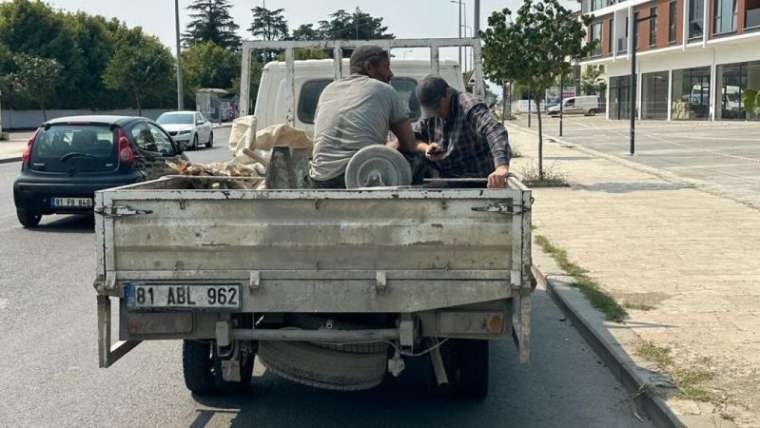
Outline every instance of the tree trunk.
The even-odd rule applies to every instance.
[[[512,119],[512,105],[513,101],[512,94],[512,88],[513,82],[510,81],[508,84],[508,89],[507,93],[508,97],[507,107],[510,120]]]
[[[540,182],[544,180],[543,159],[543,145],[542,124],[542,120],[540,106],[540,98],[536,100],[537,106],[538,131],[539,141],[539,153],[538,158],[539,178]]]
[[[139,94],[135,93],[135,99],[136,105],[138,112],[138,116],[142,117],[142,110],[141,105],[140,98]]]
[[[532,106],[533,100],[532,91],[529,92],[529,97],[528,102],[529,100],[528,107],[528,127],[531,128],[531,124]]]
[[[510,119],[512,117],[508,114],[507,107],[508,103],[507,94],[507,83],[502,84],[502,121],[505,121]]]

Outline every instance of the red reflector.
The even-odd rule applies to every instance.
[[[125,133],[123,129],[119,129],[119,143],[118,145],[119,159],[121,163],[129,164],[133,163],[135,158],[133,150]]]

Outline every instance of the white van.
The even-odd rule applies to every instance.
[[[295,126],[309,133],[313,132],[314,117],[319,97],[324,89],[334,78],[333,59],[295,61],[295,89],[296,109]],[[287,100],[287,71],[285,62],[271,62],[264,67],[255,107],[258,129],[287,122],[288,105]],[[430,61],[423,60],[392,59],[391,68],[395,76],[391,84],[404,100],[408,100],[412,121],[416,121],[421,114],[415,91],[417,82],[431,73]],[[454,88],[460,91],[464,90],[464,83],[458,62],[451,60],[441,60],[439,67],[441,76]],[[349,76],[349,59],[343,59],[343,76]]]
[[[596,95],[591,95],[589,96],[580,96],[565,98],[563,101],[563,114],[575,114],[594,115],[600,110],[599,103],[599,97]],[[559,115],[560,111],[560,105],[556,105],[549,108],[548,111],[550,115]]]

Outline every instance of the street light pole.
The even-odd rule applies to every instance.
[[[450,3],[455,4],[458,6],[459,19],[458,32],[458,36],[461,40],[462,36],[462,4],[463,4],[462,0],[450,0]],[[459,59],[460,69],[462,66],[462,49],[461,45],[458,49]]]
[[[560,94],[559,101],[560,105],[559,110],[559,136],[562,137],[563,135],[563,121],[564,87],[564,71],[560,77]]]
[[[632,21],[631,60],[630,91],[629,90],[630,102],[630,133],[629,152],[631,156],[635,155],[635,129],[637,93],[636,62],[636,52],[638,33],[638,23],[657,18],[657,13],[645,17],[636,19],[635,15]]]
[[[179,0],[175,0],[175,14],[176,36],[177,69],[177,107],[179,111],[184,110],[183,89],[182,63],[181,56],[180,33],[179,8]]]

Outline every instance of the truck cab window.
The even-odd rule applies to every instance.
[[[297,108],[299,121],[305,124],[313,124],[315,119],[316,110],[318,101],[321,94],[327,85],[328,85],[333,81],[330,79],[322,79],[305,82],[301,89]]]

